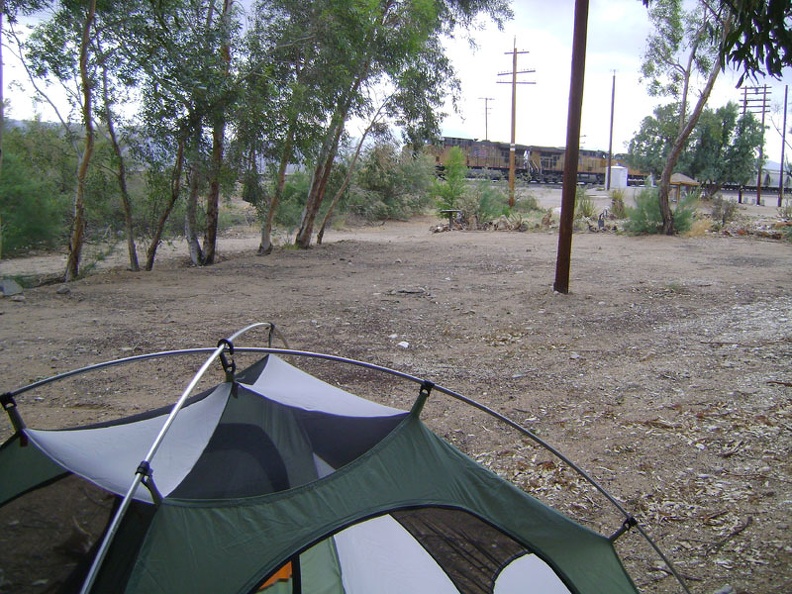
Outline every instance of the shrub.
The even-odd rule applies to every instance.
[[[287,177],[280,202],[277,207],[274,220],[276,225],[288,229],[290,232],[299,227],[306,200],[310,190],[311,178],[308,174],[303,171],[297,171]]]
[[[462,219],[472,228],[479,228],[508,213],[508,198],[504,192],[486,180],[479,180],[457,201],[457,206],[462,212]]]
[[[714,226],[717,228],[723,227],[734,219],[737,209],[736,203],[730,200],[726,200],[720,195],[716,195],[712,201],[712,209],[711,214]]]
[[[625,227],[628,232],[636,234],[656,234],[661,232],[663,224],[658,195],[658,190],[651,188],[644,188],[636,197],[636,208],[626,208],[628,220]],[[692,193],[679,201],[673,213],[675,230],[679,233],[685,233],[691,229],[698,202],[698,193]]]
[[[575,207],[574,211],[575,215],[575,219],[582,219],[586,218],[590,219],[596,217],[595,206],[593,201],[587,194],[585,187],[577,185],[575,193]]]
[[[513,211],[525,213],[543,210],[539,204],[538,200],[533,194],[530,194],[517,198]]]
[[[382,142],[366,152],[361,161],[361,166],[347,192],[346,206],[351,213],[367,220],[406,219],[418,212],[424,211],[431,202],[429,191],[434,179],[434,164],[424,156],[413,157],[409,155],[402,155],[394,143]]]
[[[8,154],[4,157],[3,174],[0,178],[0,222],[2,226],[2,254],[7,255],[18,255],[31,248],[51,248],[64,241],[67,231],[64,214],[68,211],[68,200],[54,191],[52,184],[42,180],[20,162],[16,155]]]
[[[792,199],[788,198],[785,198],[782,203],[782,206],[778,208],[778,216],[783,220],[788,221],[792,220]]]
[[[433,184],[431,193],[435,200],[438,211],[447,210],[454,210],[459,208],[459,201],[464,196],[466,189],[466,181],[465,181],[467,169],[465,155],[461,148],[454,146],[449,151],[448,158],[446,163],[444,180],[438,180]],[[438,213],[445,218],[445,213]]]
[[[619,188],[611,190],[611,204],[610,211],[612,216],[617,219],[623,219],[627,218],[627,212],[624,199],[626,190]]]

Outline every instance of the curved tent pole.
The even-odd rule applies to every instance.
[[[144,478],[143,473],[147,471],[147,463],[156,451],[167,429],[192,390],[214,360],[227,350],[228,344],[223,341],[216,349],[199,348],[164,351],[134,356],[96,364],[41,380],[5,394],[12,397],[46,384],[80,374],[122,364],[170,356],[212,353],[172,410],[161,435],[152,446],[152,450],[138,469],[133,482],[107,533],[89,574],[90,584],[87,579],[80,594],[88,594],[96,573],[108,546],[135,491]],[[609,539],[613,541],[634,526],[666,565],[686,593],[691,594],[684,580],[667,557],[630,513],[603,487],[579,466],[553,446],[528,429],[512,419],[470,398],[437,384],[431,383],[432,389],[458,400],[504,423],[551,453],[575,471],[607,499],[625,518],[623,526]],[[330,354],[271,347],[233,347],[236,353],[254,353],[284,355],[313,358],[349,364],[390,375],[425,386],[428,380],[400,371],[371,363]],[[258,323],[244,328],[226,340],[230,341],[252,328],[269,325],[272,333],[274,326],[266,323]],[[279,338],[286,344],[281,334],[276,331]]]
[[[428,395],[423,393],[426,387],[431,385],[431,390],[440,392],[471,406],[511,427],[543,448],[547,450],[575,471],[607,499],[625,518],[623,526],[609,539],[613,542],[630,528],[635,527],[668,568],[686,594],[691,594],[684,580],[672,563],[633,516],[612,495],[584,470],[553,446],[525,427],[508,417],[468,397],[421,378],[379,365],[333,355],[288,349],[266,348],[250,347],[252,348],[237,348],[236,352],[259,352],[271,354],[294,355],[321,359],[350,364],[396,376],[422,385],[420,397],[425,399]]]
[[[161,445],[164,438],[187,399],[203,376],[215,360],[229,349],[233,349],[233,340],[253,328],[269,325],[265,323],[257,323],[245,327],[229,337],[220,341],[218,345],[200,368],[175,404],[145,457],[138,467],[132,482],[113,518],[107,530],[80,591],[83,594],[89,594],[112,541],[129,506],[136,490],[145,479],[151,475],[150,463]]]

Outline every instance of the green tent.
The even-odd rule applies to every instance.
[[[287,363],[282,356],[269,353],[239,374],[227,368],[227,381],[197,396],[184,396],[176,406],[103,424],[53,431],[34,430],[24,425],[11,392],[2,398],[18,431],[0,448],[0,512],[4,527],[22,514],[58,507],[73,515],[45,526],[44,546],[61,554],[51,563],[38,551],[35,565],[25,553],[27,522],[0,538],[5,553],[0,564],[16,592],[38,592],[8,566],[10,557],[28,571],[52,566],[53,575],[41,580],[54,591],[133,593],[374,593],[633,593],[637,591],[615,551],[612,541],[570,520],[478,464],[428,429],[420,418],[421,407],[434,386],[424,382],[412,410],[399,410],[366,400],[328,384]],[[80,521],[70,503],[80,498],[96,506],[94,526]],[[30,503],[55,488],[58,505]]]

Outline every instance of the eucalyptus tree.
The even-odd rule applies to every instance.
[[[88,0],[88,2],[60,2],[51,18],[38,25],[30,35],[27,43],[28,71],[40,80],[53,78],[59,81],[68,94],[73,108],[79,111],[82,129],[82,138],[78,148],[78,162],[76,170],[76,185],[64,281],[72,280],[78,276],[86,228],[86,183],[93,153],[95,138],[94,111],[96,80],[94,46],[96,11],[96,0]],[[70,123],[62,120],[65,128],[70,132]]]
[[[630,141],[628,147],[628,161],[631,167],[652,176],[656,180],[662,172],[672,145],[678,131],[678,107],[673,102],[655,107],[653,115],[644,117],[638,130]]]
[[[715,110],[705,108],[677,161],[676,169],[703,182],[708,193],[713,194],[725,183],[747,184],[746,172],[755,172],[757,163],[756,155],[763,141],[761,125],[751,113],[739,115],[736,103],[730,103]],[[656,107],[653,116],[645,117],[638,132],[630,141],[628,155],[630,166],[655,176],[661,175],[678,132],[678,115],[675,103]]]
[[[302,166],[310,159],[320,141],[328,107],[332,102],[332,97],[326,93],[328,64],[321,59],[322,39],[325,35],[324,3],[287,0],[257,2],[253,7],[250,26],[245,36],[245,58],[240,66],[240,98],[234,123],[237,160],[245,164],[243,191],[257,207],[262,219],[259,255],[267,255],[273,250],[272,232],[276,214],[285,188],[287,168],[291,165]],[[261,184],[261,178],[265,173],[271,183]]]
[[[469,0],[462,2],[447,0],[380,1],[372,0],[358,0],[353,2],[323,1],[329,11],[323,30],[327,35],[321,39],[322,47],[319,57],[324,62],[325,82],[334,109],[328,111],[323,140],[313,162],[312,183],[295,242],[298,247],[305,248],[310,246],[314,222],[322,204],[342,134],[350,117],[367,113],[367,88],[389,82],[397,88],[399,83],[408,79],[401,76],[417,63],[424,62],[437,64],[439,73],[447,75],[452,72],[448,63],[442,61],[443,55],[437,40],[438,36],[471,26],[479,15],[489,16],[499,24],[512,13],[504,0]],[[440,76],[434,81],[445,88],[453,86],[451,76]],[[432,94],[439,90],[424,88]]]
[[[119,61],[117,47],[110,34],[115,30],[118,14],[113,12],[114,2],[88,2],[59,2],[50,15],[39,23],[25,42],[14,36],[22,58],[37,94],[50,102],[45,89],[38,81],[57,82],[67,96],[71,112],[67,115],[55,110],[67,136],[71,138],[78,164],[76,171],[76,192],[65,279],[69,280],[79,274],[82,247],[85,239],[90,197],[85,188],[90,169],[93,165],[93,147],[95,135],[100,131],[107,132],[115,155],[112,163],[103,161],[98,165],[112,168],[118,184],[121,197],[129,256],[130,268],[137,271],[138,265],[132,216],[132,206],[127,184],[124,148],[117,132],[115,122],[119,91],[122,87],[118,80],[129,70],[123,61]],[[73,120],[74,113],[79,113],[83,125],[78,128]],[[94,119],[102,121],[103,128],[96,129]],[[85,25],[89,17],[91,26]]]
[[[643,57],[642,74],[648,85],[650,95],[671,97],[677,107],[678,124],[676,134],[667,154],[665,163],[660,175],[658,198],[663,222],[662,233],[675,234],[673,213],[670,206],[670,178],[705,106],[722,67],[720,51],[732,26],[732,12],[726,7],[715,8],[705,0],[697,0],[692,10],[684,10],[682,0],[653,0],[649,8],[649,17],[654,29],[647,40],[647,47]],[[699,90],[693,109],[689,107],[694,90],[692,86],[699,75],[705,82]]]
[[[741,72],[739,87],[746,78],[756,79],[758,75],[766,75],[780,79],[785,68],[792,66],[792,6],[788,0],[714,0],[708,4],[717,12],[728,11],[733,15],[733,24],[723,36],[713,30],[713,39],[718,41],[721,67],[730,65]],[[645,6],[651,6],[655,0],[641,0]]]
[[[756,173],[757,164],[761,170],[763,163],[757,161],[757,150],[764,141],[764,133],[761,122],[750,112],[745,112],[737,120],[735,128],[733,141],[724,153],[724,168],[726,172],[726,181],[742,185],[748,184]]]
[[[185,194],[182,175],[189,175],[188,213],[195,213],[185,224],[192,262],[197,265],[211,264],[215,261],[220,189],[225,160],[226,128],[228,115],[236,99],[237,80],[233,52],[241,25],[233,0],[170,0],[165,2],[132,2],[124,4],[125,18],[120,22],[116,35],[124,42],[125,58],[135,65],[141,88],[141,126],[144,134],[157,136],[157,147],[168,147],[172,174],[171,193],[160,218],[147,254],[146,268],[151,268],[164,225],[175,204]],[[199,201],[201,194],[205,194],[204,208],[205,222],[199,223]],[[159,160],[164,157],[160,152],[153,151]],[[203,246],[198,238],[203,234]]]

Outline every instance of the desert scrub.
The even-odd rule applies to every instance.
[[[624,227],[628,232],[634,234],[657,234],[661,232],[663,224],[658,195],[658,190],[651,188],[645,188],[635,197],[636,207],[626,209],[628,220]],[[677,233],[686,233],[691,229],[698,204],[698,194],[692,193],[680,199],[673,211],[674,228]]]
[[[613,217],[617,219],[623,219],[627,218],[627,213],[624,199],[625,195],[625,189],[618,188],[611,190],[611,201],[610,212]]]
[[[462,219],[469,229],[479,229],[498,218],[508,213],[507,197],[505,193],[488,180],[479,180],[468,186],[466,191],[457,202],[457,207],[461,212]]]
[[[575,207],[574,211],[575,215],[575,219],[591,219],[595,217],[595,206],[593,201],[587,194],[585,187],[577,185],[575,193]]]
[[[722,228],[730,222],[733,221],[737,210],[737,206],[735,202],[725,199],[720,195],[716,195],[712,200],[712,206],[711,215],[713,227],[717,230]]]

